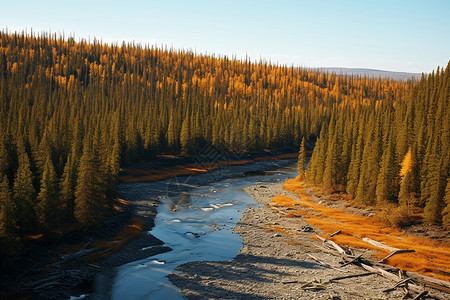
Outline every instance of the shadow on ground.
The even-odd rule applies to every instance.
[[[324,267],[316,263],[299,260],[284,259],[246,254],[238,254],[232,263],[228,261],[211,262],[203,261],[188,263],[180,266],[176,269],[183,273],[173,273],[169,275],[170,281],[177,286],[182,287],[182,291],[188,299],[206,299],[210,298],[243,299],[270,299],[270,297],[260,294],[258,288],[258,284],[265,283],[272,283],[277,284],[283,281],[283,277],[290,277],[293,275],[283,271],[284,268],[313,269],[320,269]]]

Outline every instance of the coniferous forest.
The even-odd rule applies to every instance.
[[[197,54],[192,52],[132,44],[113,45],[42,33],[38,35],[0,32],[0,237],[5,249],[15,250],[25,236],[40,233],[58,233],[69,224],[77,224],[82,228],[89,228],[110,212],[115,196],[120,167],[144,160],[152,160],[157,154],[197,155],[206,143],[224,151],[251,152],[299,145],[315,147],[306,175],[307,180],[331,190],[347,192],[357,204],[423,208],[426,221],[450,224],[450,185],[449,181],[450,141],[450,68],[440,69],[417,82],[389,80],[321,73],[313,70],[276,65],[266,61],[255,62]]]
[[[414,213],[422,212],[426,221],[450,226],[450,112],[449,108],[450,96],[450,63],[445,69],[439,68],[427,76],[422,76],[421,80],[411,86],[403,99],[393,95],[381,101],[374,101],[361,105],[344,107],[333,110],[330,119],[323,123],[322,129],[314,150],[306,176],[308,180],[315,184],[320,184],[325,190],[346,192],[358,205],[376,205],[399,217],[392,225],[407,225]]]

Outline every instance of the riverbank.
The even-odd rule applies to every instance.
[[[253,196],[255,202],[265,205],[258,207],[250,207],[244,212],[240,221],[234,230],[242,236],[243,246],[238,255],[232,261],[195,262],[182,265],[177,268],[182,273],[173,273],[169,275],[171,282],[180,288],[188,299],[228,298],[241,299],[378,299],[402,299],[404,293],[402,289],[395,289],[389,292],[383,292],[393,286],[393,281],[374,274],[331,282],[318,289],[306,289],[304,284],[314,281],[323,283],[333,278],[353,274],[363,273],[360,267],[350,264],[339,270],[324,266],[315,260],[311,259],[311,255],[317,259],[331,266],[339,266],[340,258],[322,251],[317,248],[321,243],[311,238],[316,234],[324,236],[324,232],[308,223],[299,213],[290,217],[286,216],[294,209],[287,207],[281,208],[271,200],[275,197],[284,197],[297,201],[301,201],[298,194],[285,190],[281,184],[251,186],[245,190]],[[353,249],[354,254],[367,259],[376,259],[373,252],[367,250]]]
[[[251,164],[259,161],[270,160],[281,160],[297,158],[298,156],[297,149],[291,148],[280,149],[255,153],[234,153],[222,152],[214,148],[206,150],[208,154],[196,156],[183,156],[161,155],[154,161],[142,163],[121,169],[119,178],[122,183],[147,182],[152,182],[164,180],[169,178],[202,174],[215,171],[221,168],[235,166],[239,166]]]
[[[285,154],[273,152],[275,159],[261,159],[261,156],[252,157],[257,163],[228,164],[210,172],[206,172],[193,176],[177,176],[157,182],[138,182],[120,185],[118,193],[125,201],[116,204],[123,211],[105,220],[90,232],[74,232],[56,240],[39,240],[33,241],[9,273],[2,273],[2,288],[1,297],[22,295],[32,297],[36,299],[55,299],[68,298],[72,295],[88,294],[96,290],[109,291],[116,273],[116,267],[138,260],[172,250],[159,240],[147,232],[153,228],[157,209],[161,199],[169,196],[180,195],[187,192],[196,187],[226,178],[257,175],[276,170],[281,166],[294,162],[294,160],[285,160]],[[88,250],[97,246],[103,246],[95,253],[103,252],[107,255],[84,257],[68,265],[58,265],[64,258],[81,250],[83,247]],[[110,247],[114,253],[109,254]],[[141,233],[137,234],[136,226]],[[104,297],[108,298],[108,291]],[[134,235],[132,239],[128,237]]]
[[[116,267],[135,260],[172,250],[164,245],[162,241],[146,233],[156,214],[157,201],[147,208],[147,217],[137,216],[136,206],[128,201],[119,200],[115,204],[116,209],[120,211],[104,220],[94,228],[86,232],[79,230],[73,231],[59,238],[43,237],[39,239],[26,241],[25,248],[20,256],[10,262],[11,267],[1,273],[1,299],[67,299],[72,295],[84,294],[92,290],[92,280],[98,273],[109,273]],[[152,244],[153,247],[141,251],[142,248]]]

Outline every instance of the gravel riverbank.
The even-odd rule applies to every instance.
[[[280,183],[265,185],[257,185],[246,188],[247,192],[251,194],[256,202],[265,206],[250,207],[244,212],[240,221],[234,230],[242,236],[243,246],[238,255],[232,261],[201,262],[194,262],[185,264],[178,267],[179,273],[173,273],[169,275],[171,282],[180,288],[188,299],[208,299],[212,298],[231,299],[401,299],[404,294],[403,289],[395,289],[388,293],[383,291],[393,286],[393,281],[374,274],[366,276],[339,280],[335,282],[326,284],[323,289],[305,289],[301,286],[310,281],[324,282],[332,278],[366,272],[355,265],[347,265],[341,271],[323,266],[308,256],[310,255],[332,266],[339,266],[339,258],[321,251],[315,245],[321,245],[310,237],[316,233],[320,235],[320,231],[311,227],[301,218],[287,218],[270,207],[271,199],[277,195],[286,195],[298,200],[298,196],[283,189]],[[371,253],[365,252],[364,257],[371,258]],[[356,254],[363,253],[356,250]],[[285,231],[278,229],[282,227]]]

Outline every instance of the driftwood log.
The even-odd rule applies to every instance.
[[[343,248],[334,242],[316,235],[322,242],[322,247],[315,244],[314,245],[322,251],[342,258],[344,263],[341,267],[350,264],[355,264],[365,269],[369,273],[364,273],[339,277],[335,278],[334,280],[369,275],[375,273],[386,278],[393,280],[395,283],[392,288],[385,290],[387,292],[400,287],[404,286],[405,292],[404,298],[411,296],[411,292],[417,294],[414,299],[420,299],[424,297],[432,298],[440,300],[450,299],[450,286],[450,282],[437,279],[431,277],[408,271],[403,271],[397,268],[385,264],[381,262],[371,261],[367,259],[363,259],[361,255],[356,256],[348,254]],[[383,261],[389,257],[398,253],[412,252],[415,250],[404,250],[391,247],[370,239],[366,239],[365,241],[384,249],[392,252],[389,256],[382,260]],[[417,285],[417,283],[449,294],[446,298],[435,293],[425,290],[424,287]],[[327,282],[333,281],[332,279]]]
[[[369,238],[363,238],[362,240],[365,242],[370,244],[381,249],[383,249],[388,251],[393,252],[400,250],[400,249],[392,247],[389,246],[377,241],[373,240]]]

